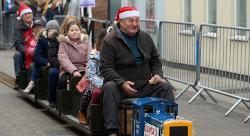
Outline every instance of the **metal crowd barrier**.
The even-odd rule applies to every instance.
[[[56,15],[52,18],[55,20],[57,20],[58,24],[61,26],[61,25],[63,21],[66,16],[67,15]]]
[[[250,109],[246,102],[250,102],[249,95],[250,97],[250,46],[249,42],[250,29],[233,27],[227,27],[214,25],[210,25],[202,24],[200,28],[199,38],[200,42],[199,51],[199,63],[197,66],[200,70],[197,78],[200,89],[190,100],[189,103],[190,103],[200,94],[204,91],[207,92],[214,92],[223,95],[231,97],[237,99],[237,101],[225,114],[226,116],[230,114],[241,102],[249,109]],[[214,98],[210,95],[211,98],[216,102],[217,102]]]
[[[196,79],[197,73],[196,62],[197,58],[196,51],[196,27],[195,25],[190,23],[170,22],[160,22],[160,36],[161,54],[163,65],[164,74],[168,79],[176,81],[187,85],[177,96],[176,94],[176,99],[177,99],[190,87],[191,87],[197,92],[199,91],[198,90],[196,86],[197,81]],[[200,96],[204,99],[206,98],[202,95]]]
[[[160,50],[160,47],[158,39],[159,39],[159,25],[158,21],[154,20],[145,19],[141,19],[140,22],[140,29],[146,32],[150,35],[154,42],[154,43],[158,50]]]
[[[92,46],[94,45],[101,29],[106,29],[109,25],[110,27],[111,22],[108,20],[103,20],[92,18],[83,18],[83,22],[82,23],[84,24],[88,34],[91,39]]]
[[[17,15],[15,14],[11,14],[3,16],[2,24],[1,29],[1,43],[2,49],[8,49],[12,47],[13,47],[14,41],[13,39],[14,35],[15,28],[17,20]]]

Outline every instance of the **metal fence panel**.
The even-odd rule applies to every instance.
[[[187,84],[195,84],[196,82],[196,60],[195,62],[196,56],[195,44],[196,42],[196,26],[193,24],[188,23],[170,22],[161,22],[160,25],[160,38],[161,52],[163,63],[163,67],[164,73],[167,78]]]
[[[154,42],[154,43],[158,50],[160,50],[160,48],[158,42],[159,36],[158,38],[159,32],[159,25],[157,21],[155,20],[140,20],[140,29],[148,33],[151,37]]]
[[[60,25],[61,25],[63,21],[66,16],[67,15],[55,15],[53,18],[55,21],[56,19],[59,24]]]
[[[13,46],[14,42],[14,33],[17,20],[17,15],[15,14],[9,14],[11,15],[4,16],[4,18],[3,23],[4,23],[3,27],[4,41],[6,44],[6,48],[9,48]]]
[[[234,94],[241,96],[250,98],[250,46],[249,37],[250,33],[250,29],[230,27],[226,27],[211,25],[202,25],[200,35],[201,52],[201,57],[200,67],[201,65],[200,83],[204,86],[215,89],[223,91],[227,93]]]

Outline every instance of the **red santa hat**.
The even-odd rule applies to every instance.
[[[18,14],[17,20],[20,20],[23,15],[27,13],[32,13],[32,11],[30,7],[24,4],[21,4],[18,11],[17,12],[17,16]]]
[[[117,12],[116,16],[115,21],[119,21],[117,20],[122,19],[130,17],[137,16],[139,17],[139,11],[134,7],[123,7],[121,8],[117,11]]]

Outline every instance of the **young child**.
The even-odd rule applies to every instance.
[[[68,24],[73,21],[77,22],[78,21],[76,17],[75,16],[71,16],[67,15],[64,19],[60,27],[60,31],[59,29],[60,33],[61,34],[65,36],[67,36],[67,33],[65,31],[67,30],[65,30]]]
[[[59,79],[59,66],[60,66],[58,58],[59,43],[58,39],[59,29],[59,25],[57,21],[56,20],[52,20],[48,22],[46,26],[47,30],[47,34],[49,42],[48,59],[49,65],[49,69],[48,86],[48,99],[50,107],[54,108],[55,106],[56,108],[56,103],[57,93],[56,93],[58,81]]]
[[[32,29],[33,29],[33,33],[34,34],[30,35],[32,37],[30,41],[28,42],[30,43],[29,46],[26,46],[25,59],[25,68],[28,69],[26,70],[31,69],[30,79],[28,86],[22,92],[29,93],[35,85],[34,81],[37,79],[38,73],[39,70],[36,68],[34,63],[33,62],[34,57],[34,53],[39,37],[40,33],[45,30],[45,24],[43,20],[41,19],[34,20],[34,21]]]
[[[86,35],[82,34],[81,33],[81,28],[78,22],[74,21],[68,23],[64,31],[67,36],[63,37],[61,34],[61,38],[59,37],[60,46],[59,47],[58,55],[58,59],[60,63],[60,72],[59,77],[60,75],[58,86],[58,90],[65,89],[67,88],[66,84],[68,77],[73,76],[81,76],[85,74],[86,64],[88,55],[92,49],[92,48],[89,43],[86,39]]]
[[[102,87],[103,83],[103,79],[100,74],[99,68],[100,62],[100,53],[99,51],[101,47],[102,41],[106,35],[107,31],[103,29],[100,33],[98,37],[95,49],[92,50],[88,58],[86,73],[84,78],[86,77],[89,82],[89,84],[86,88],[82,95],[81,99],[80,104],[79,122],[82,124],[86,124],[88,122],[84,121],[87,120],[86,113],[89,103],[94,104],[99,104],[100,102],[100,95],[101,91],[100,88]],[[79,84],[81,84],[80,81]]]

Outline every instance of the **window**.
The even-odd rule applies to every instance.
[[[246,6],[247,2],[246,4],[246,0],[236,0],[236,26],[239,27],[246,27],[246,16],[247,18]]]
[[[146,0],[146,19],[150,19],[154,20],[155,18],[155,0]],[[156,28],[155,30],[155,22],[147,21],[146,24],[146,28],[148,32],[155,32]]]
[[[135,0],[129,0],[128,2],[128,6],[132,6],[136,7],[136,3]]]
[[[155,0],[146,0],[146,19],[155,19]]]
[[[190,19],[192,18],[191,15],[191,0],[183,0],[183,21],[185,22],[189,22],[193,21]],[[192,35],[194,31],[192,30],[193,28],[191,24],[185,24],[184,26],[183,24],[183,28],[180,33],[181,34],[183,34]]]
[[[217,0],[208,0],[208,9],[207,13],[208,11],[207,15],[208,19],[207,17],[208,24],[216,24],[217,22],[217,17],[216,19],[217,15]]]
[[[217,0],[207,0],[207,23],[210,24],[216,24],[217,22]],[[217,30],[216,27],[211,26],[208,28],[208,32],[205,35],[209,37],[216,37]]]
[[[191,0],[184,0],[184,22],[191,22]]]
[[[246,4],[247,6],[246,0],[236,0],[236,14],[235,12],[236,16],[235,18],[236,20],[236,26],[239,27],[246,27],[247,23],[247,9]],[[244,36],[246,35],[246,31],[242,30],[236,30],[236,35],[240,36]]]

